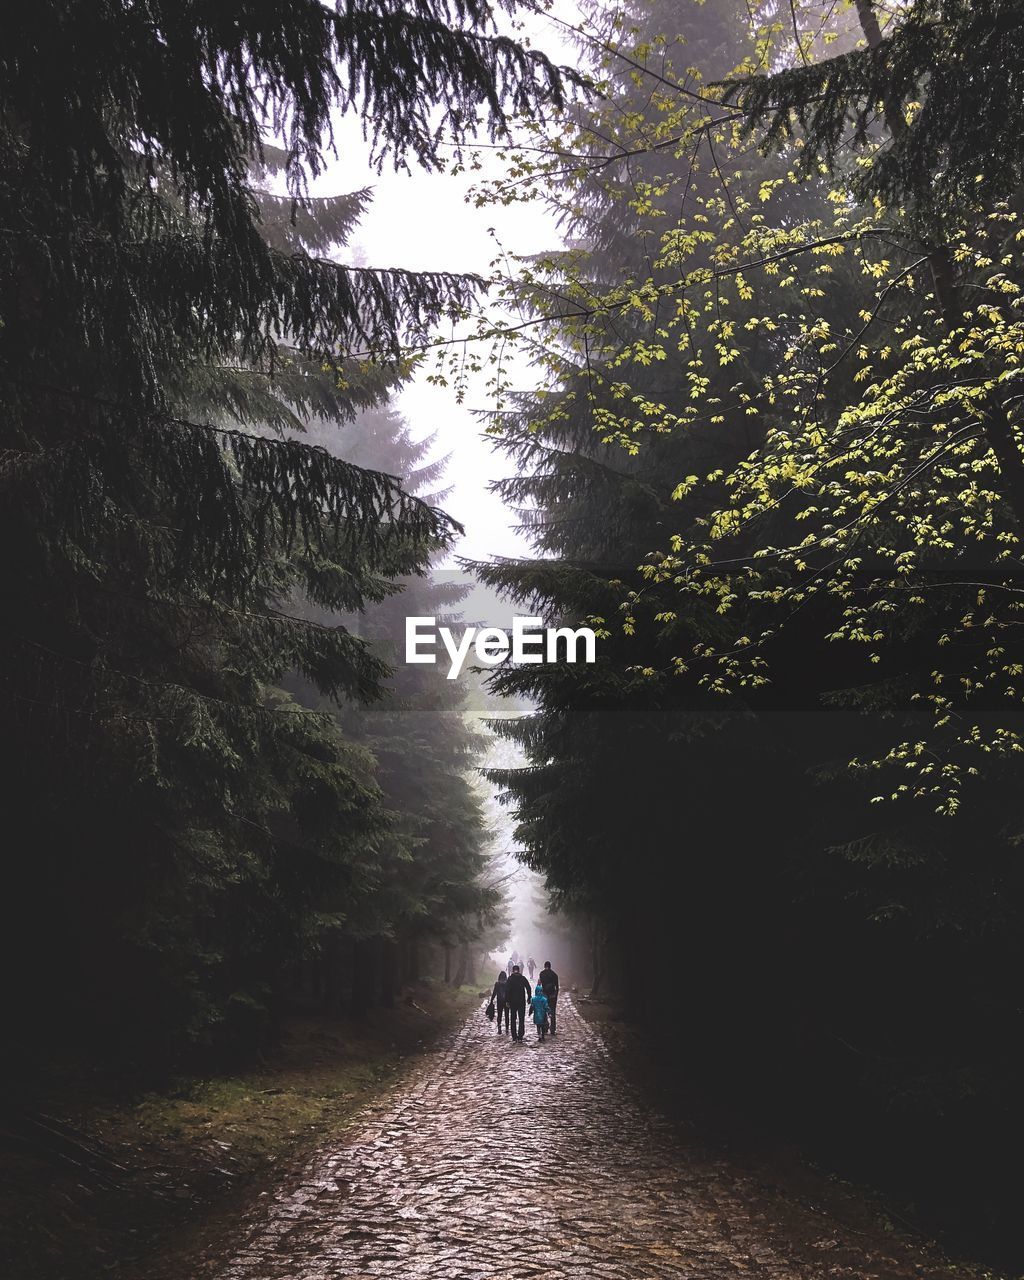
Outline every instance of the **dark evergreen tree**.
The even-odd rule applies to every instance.
[[[0,66],[0,387],[4,486],[2,595],[14,624],[0,640],[6,735],[3,799],[10,857],[3,930],[16,971],[15,1059],[32,1064],[32,1041],[58,1026],[64,1043],[86,1035],[116,1054],[147,1046],[167,1060],[190,1043],[250,1041],[263,1017],[260,994],[276,967],[297,953],[312,912],[333,895],[336,910],[377,864],[384,811],[368,752],[343,741],[330,717],[316,717],[273,692],[287,670],[298,670],[327,695],[377,696],[387,667],[352,633],[289,614],[285,602],[297,593],[327,608],[357,608],[396,575],[414,571],[451,536],[452,522],[387,476],[351,465],[282,431],[312,409],[342,421],[390,382],[360,357],[388,360],[473,291],[467,278],[341,266],[333,257],[365,201],[365,192],[321,203],[305,193],[330,153],[332,112],[356,113],[379,158],[438,166],[441,146],[483,127],[501,135],[509,112],[540,112],[561,101],[563,77],[544,57],[494,33],[487,5],[266,3],[76,3],[54,0],[7,14]],[[268,194],[281,173],[287,197]]]
[[[375,776],[393,818],[393,858],[378,878],[365,922],[355,916],[366,954],[361,975],[365,997],[375,998],[381,980],[389,993],[396,975],[422,976],[421,955],[429,947],[458,953],[459,960],[448,976],[470,980],[483,935],[495,925],[503,896],[495,889],[486,829],[471,772],[482,741],[468,724],[465,683],[447,680],[444,667],[404,663],[406,616],[435,617],[440,624],[457,630],[463,621],[459,607],[469,588],[452,573],[435,569],[395,579],[395,592],[364,608],[360,616],[316,613],[319,624],[345,622],[391,670],[382,699],[368,707],[333,703],[333,714],[346,737],[370,750],[376,763]],[[447,458],[430,458],[436,437],[417,440],[393,408],[365,411],[342,442],[334,438],[330,423],[320,420],[307,426],[308,439],[333,450],[343,449],[349,462],[402,478],[405,489],[432,504],[443,502],[447,492],[439,488]],[[309,684],[304,695],[320,706]]]

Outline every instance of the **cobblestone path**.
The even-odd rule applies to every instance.
[[[633,1097],[597,1032],[581,1018],[566,995],[559,1006],[559,1035],[538,1046],[528,1025],[525,1045],[513,1045],[477,1012],[385,1099],[366,1110],[356,1127],[313,1159],[294,1182],[258,1200],[235,1235],[234,1256],[207,1259],[196,1274],[221,1280],[417,1280],[670,1280],[679,1276],[694,1280],[813,1280],[843,1276],[865,1280],[952,1275],[919,1250],[852,1237],[819,1212],[796,1241],[784,1215],[773,1219],[770,1202],[725,1160],[685,1144],[677,1130]]]

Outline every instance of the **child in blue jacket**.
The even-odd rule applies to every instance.
[[[548,1015],[549,1003],[542,986],[538,983],[532,999],[531,1007],[534,1021],[537,1029],[538,1039],[543,1041],[548,1029]]]

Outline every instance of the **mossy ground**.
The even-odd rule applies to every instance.
[[[295,1021],[259,1067],[240,1074],[181,1079],[161,1090],[119,1098],[86,1096],[64,1084],[48,1096],[33,1126],[0,1146],[0,1258],[9,1259],[4,1273],[19,1280],[76,1280],[103,1276],[156,1275],[156,1254],[215,1227],[216,1218],[258,1181],[297,1159],[351,1121],[364,1103],[393,1082],[406,1064],[470,1009],[479,997],[476,988],[453,989],[424,983],[390,1010],[375,1010],[365,1022]]]

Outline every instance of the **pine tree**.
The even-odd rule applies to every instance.
[[[493,888],[487,834],[470,772],[481,741],[468,727],[465,685],[447,680],[441,667],[404,664],[404,629],[406,616],[430,616],[455,629],[462,621],[459,606],[469,588],[448,574],[425,567],[394,578],[391,593],[365,607],[359,615],[317,615],[319,621],[345,621],[391,669],[383,698],[368,708],[336,703],[333,712],[345,736],[374,754],[376,779],[393,818],[400,854],[378,881],[362,931],[364,940],[375,940],[363,978],[368,1000],[376,994],[377,968],[382,969],[386,987],[391,972],[417,976],[413,959],[423,944],[461,950],[464,972],[481,936],[494,924],[501,897]],[[305,427],[310,438],[345,454],[349,461],[400,477],[407,489],[433,504],[445,501],[446,491],[438,488],[448,458],[431,458],[436,436],[415,440],[408,425],[390,407],[364,412],[343,441],[332,440],[329,422],[313,421]]]
[[[372,878],[386,817],[368,754],[341,739],[333,722],[283,700],[273,690],[294,669],[328,695],[378,696],[387,667],[354,635],[288,613],[286,601],[297,593],[326,607],[357,608],[394,574],[414,571],[452,535],[453,522],[384,475],[351,465],[285,430],[312,409],[342,421],[393,383],[400,348],[470,297],[475,282],[463,277],[342,266],[334,257],[366,201],[362,192],[322,203],[306,193],[332,151],[332,112],[356,114],[379,159],[438,167],[444,147],[485,128],[503,135],[510,112],[543,112],[561,102],[565,77],[543,57],[493,32],[488,6],[369,3],[330,8],[314,0],[242,5],[108,2],[85,6],[54,0],[11,13],[0,58],[0,226],[0,397],[2,401],[4,600],[15,623],[0,640],[8,744],[3,796],[12,854],[4,931],[14,956],[38,958],[18,993],[18,1026],[90,1035],[117,1053],[116,1035],[164,1053],[238,1034],[232,1017],[261,1019],[258,985],[274,963],[295,953],[317,893],[317,867],[341,903],[337,880]]]

